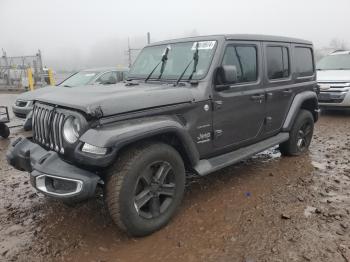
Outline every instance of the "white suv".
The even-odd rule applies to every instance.
[[[320,60],[317,64],[317,80],[320,88],[320,92],[318,98],[319,102],[319,106],[323,108],[331,108],[335,109],[340,108],[350,107],[350,51],[336,51]]]

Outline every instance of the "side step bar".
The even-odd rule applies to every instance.
[[[199,161],[195,168],[198,174],[202,176],[207,175],[213,172],[234,164],[238,162],[265,150],[288,140],[289,138],[289,133],[285,132],[252,145],[245,147],[239,149],[225,154],[208,159],[204,159]]]

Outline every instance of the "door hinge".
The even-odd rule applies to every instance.
[[[215,139],[219,137],[223,134],[223,131],[221,130],[214,130],[214,139]]]
[[[265,118],[265,124],[267,125],[272,123],[272,118],[273,117],[269,116]]]
[[[217,110],[221,108],[223,104],[223,101],[219,100],[215,100],[217,101],[213,101],[213,110]]]
[[[267,92],[266,95],[266,99],[268,100],[272,99],[274,94],[272,93],[274,92]]]

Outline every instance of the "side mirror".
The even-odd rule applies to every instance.
[[[237,70],[236,66],[232,65],[223,65],[219,70],[219,74],[221,74],[222,85],[223,84],[233,84],[237,82]]]
[[[216,80],[215,90],[218,91],[223,91],[229,89],[230,85],[236,83],[238,79],[236,66],[232,65],[224,65],[220,67],[219,67],[217,71]]]

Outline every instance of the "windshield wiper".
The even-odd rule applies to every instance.
[[[158,78],[159,80],[164,70],[166,62],[168,58],[168,54],[170,49],[171,48],[167,47],[166,48],[163,55],[162,56],[161,61],[159,61],[159,62],[153,69],[146,78],[145,81],[146,82],[150,79],[154,72],[158,67],[161,63],[162,65],[161,70]]]
[[[69,85],[63,85],[63,87],[72,87]]]
[[[179,84],[179,83],[182,79],[187,70],[192,63],[193,61],[194,63],[193,68],[191,73],[188,79],[189,82],[192,78],[194,73],[196,72],[199,58],[198,54],[198,50],[199,44],[197,41],[195,51],[193,55],[193,59],[189,62],[180,76],[177,80],[175,84],[175,86]]]

